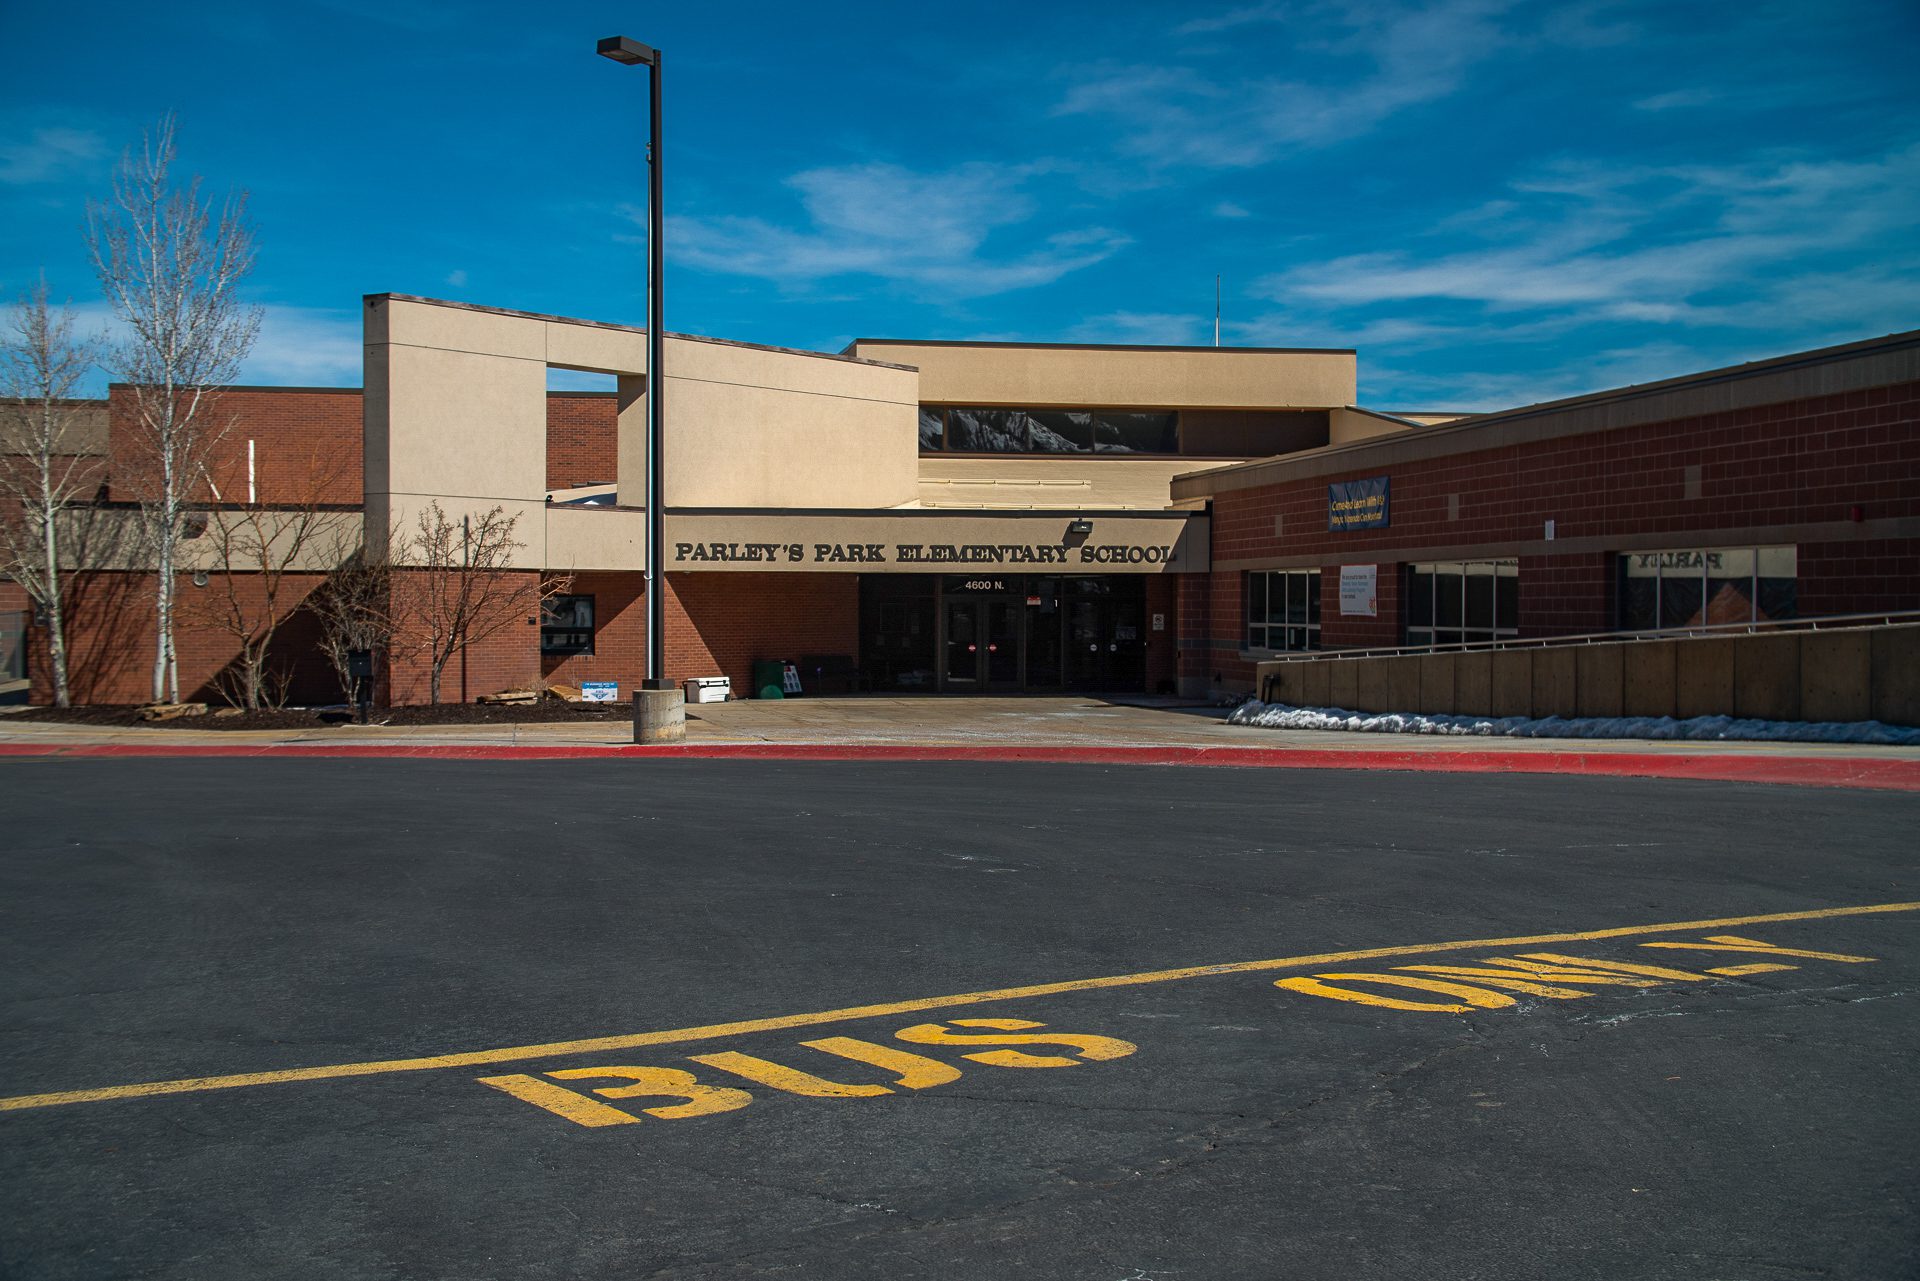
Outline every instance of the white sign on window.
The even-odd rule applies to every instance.
[[[1377,564],[1342,566],[1340,570],[1340,613],[1344,616],[1377,617]]]

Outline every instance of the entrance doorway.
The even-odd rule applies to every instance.
[[[861,577],[862,667],[867,689],[967,694],[1144,692],[1147,680],[1146,578],[1130,575],[1072,577],[1045,575],[914,576],[870,575]]]
[[[1005,692],[1022,688],[1020,613],[1012,601],[974,598],[950,599],[944,600],[943,654],[943,685],[952,692]]]

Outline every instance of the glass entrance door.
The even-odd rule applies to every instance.
[[[1065,658],[1068,689],[1089,692],[1136,692],[1144,689],[1146,669],[1145,594],[1139,579],[1115,578],[1068,580],[1070,595],[1065,604],[1066,620]]]
[[[956,692],[980,692],[1018,689],[1021,684],[1020,621],[1019,606],[1010,601],[986,599],[948,599],[944,605],[943,656],[942,671],[944,688]]]

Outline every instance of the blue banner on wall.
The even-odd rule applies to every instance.
[[[1389,476],[1370,478],[1329,484],[1328,530],[1335,531],[1385,527],[1389,525]]]

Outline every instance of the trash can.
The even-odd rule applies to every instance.
[[[783,699],[785,695],[784,689],[786,660],[770,660],[756,660],[752,665],[752,683],[753,697],[761,699]]]

